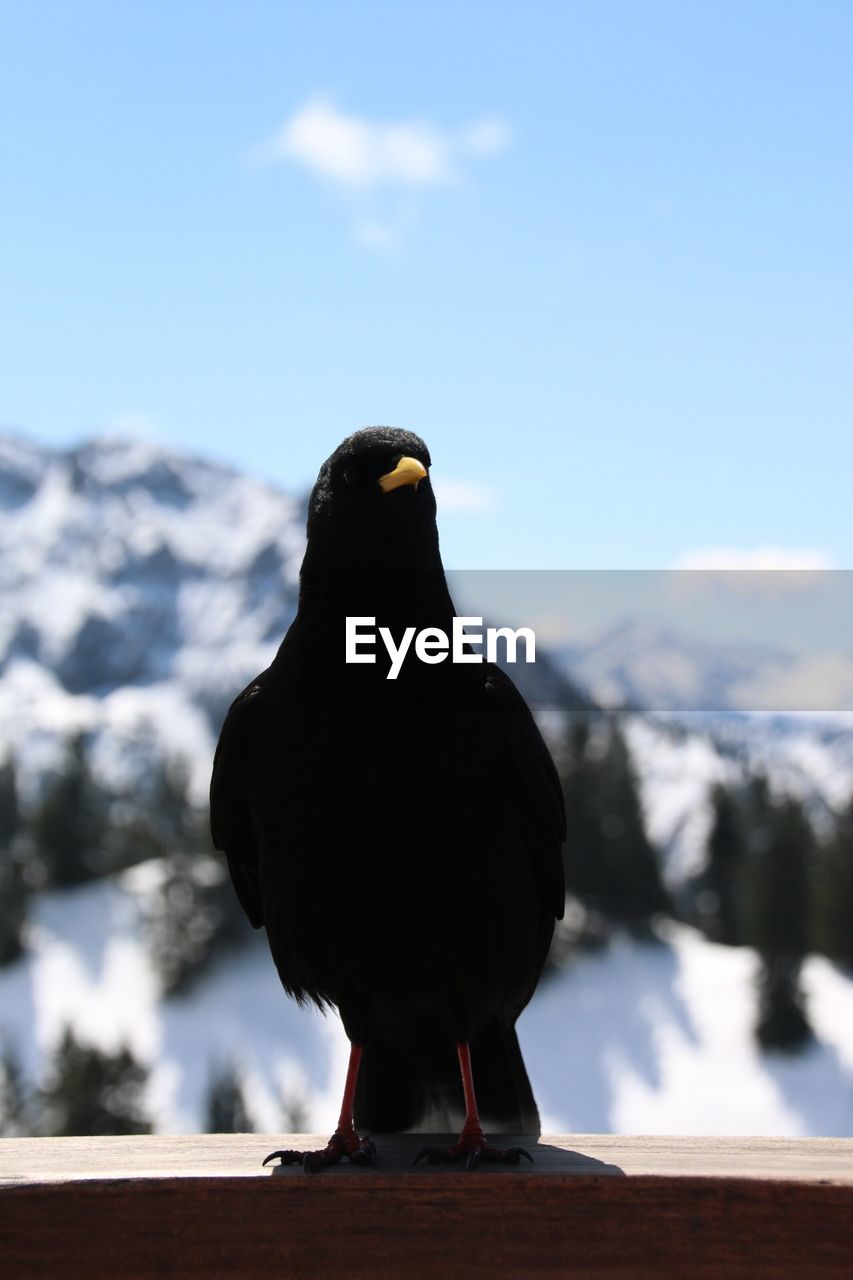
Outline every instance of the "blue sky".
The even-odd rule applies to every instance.
[[[377,421],[410,427],[426,437],[443,490],[441,524],[446,563],[459,568],[657,568],[686,563],[824,563],[853,568],[853,155],[853,7],[844,0],[497,4],[233,3],[0,0],[0,423],[57,444],[106,431],[142,431],[231,462],[293,489],[310,483],[323,459],[348,431]]]

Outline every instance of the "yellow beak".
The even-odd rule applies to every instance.
[[[427,476],[427,469],[416,459],[405,455],[399,461],[393,471],[379,478],[378,484],[386,494],[405,485],[413,485],[416,491],[419,483]]]

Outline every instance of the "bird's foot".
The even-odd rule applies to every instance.
[[[520,1147],[500,1148],[489,1145],[479,1123],[466,1123],[457,1142],[448,1146],[425,1146],[418,1153],[412,1163],[417,1163],[424,1158],[431,1164],[464,1162],[466,1169],[473,1170],[481,1163],[501,1163],[519,1165],[522,1156],[532,1163],[532,1158],[526,1150]]]
[[[377,1166],[377,1154],[375,1145],[369,1137],[360,1138],[354,1128],[339,1129],[333,1134],[325,1148],[316,1151],[278,1150],[269,1154],[263,1162],[264,1166],[278,1158],[282,1165],[301,1164],[307,1173],[315,1173],[326,1167],[337,1164],[345,1157],[353,1164]]]

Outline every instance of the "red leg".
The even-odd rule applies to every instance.
[[[414,1164],[425,1157],[432,1163],[442,1163],[464,1161],[468,1169],[474,1169],[482,1161],[518,1164],[522,1155],[533,1162],[528,1152],[519,1147],[502,1149],[489,1146],[483,1132],[478,1111],[468,1042],[457,1042],[457,1048],[465,1105],[465,1120],[458,1142],[448,1147],[429,1146],[422,1149],[415,1158]]]
[[[460,1141],[473,1140],[485,1141],[479,1117],[474,1086],[469,1047],[466,1042],[460,1042],[456,1045],[462,1080],[466,1115]]]
[[[280,1150],[272,1153],[263,1161],[264,1165],[279,1157],[283,1165],[301,1163],[307,1172],[317,1172],[322,1168],[339,1162],[345,1155],[354,1163],[376,1165],[376,1148],[369,1138],[360,1139],[353,1122],[353,1109],[355,1092],[364,1046],[352,1043],[340,1115],[336,1130],[326,1147],[320,1151],[306,1152],[291,1150]]]
[[[353,1110],[355,1091],[361,1062],[363,1054],[363,1046],[351,1042],[350,1054],[340,1115],[338,1122],[337,1132],[348,1131],[354,1131],[353,1118]]]

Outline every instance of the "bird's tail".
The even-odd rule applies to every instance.
[[[492,1019],[473,1039],[470,1044],[472,1069],[478,1106],[484,1127],[494,1132],[519,1133],[538,1136],[540,1132],[540,1119],[515,1029]]]
[[[356,1092],[354,1117],[357,1128],[370,1133],[421,1131],[452,1131],[460,1128],[465,1116],[464,1097],[452,1046],[448,1046],[447,1059],[438,1075],[432,1062],[427,1073],[423,1063],[399,1051],[381,1037],[366,1045]],[[470,1041],[472,1069],[480,1118],[487,1132],[540,1135],[540,1119],[514,1027],[492,1019]]]

